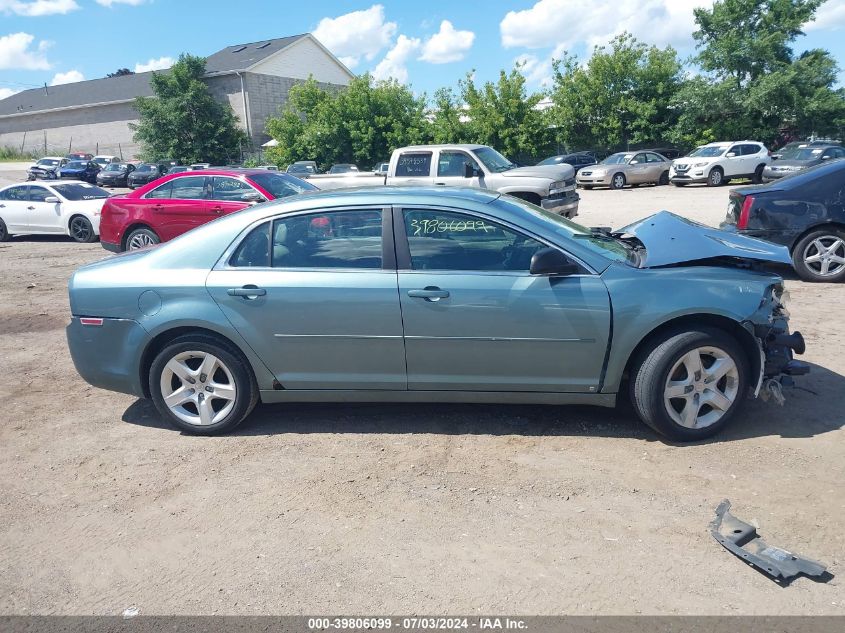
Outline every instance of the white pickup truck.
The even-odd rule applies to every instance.
[[[460,144],[456,145],[424,145],[399,148],[393,152],[386,175],[372,172],[356,172],[339,175],[320,174],[308,176],[307,180],[321,189],[333,189],[372,185],[466,186],[490,189],[518,197],[569,218],[577,216],[579,196],[576,191],[574,170],[569,164],[518,167],[492,148],[482,145]]]

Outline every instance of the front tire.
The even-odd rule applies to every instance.
[[[97,236],[90,221],[85,216],[76,216],[71,219],[69,226],[69,232],[71,237],[76,241],[82,243],[91,243],[97,240]]]
[[[626,183],[626,179],[624,173],[615,173],[611,180],[610,188],[614,190],[619,190],[624,188]]]
[[[190,434],[215,435],[230,432],[246,418],[258,402],[258,387],[248,363],[239,353],[215,338],[201,335],[186,335],[176,339],[159,352],[150,367],[149,382],[151,395],[158,412],[176,428]]]
[[[708,176],[707,185],[713,187],[717,187],[722,185],[724,180],[724,175],[723,170],[719,167],[714,167],[710,172]]]
[[[139,228],[132,231],[126,238],[126,250],[131,251],[149,247],[160,243],[160,238],[152,229],[146,228]]]
[[[812,282],[840,282],[845,281],[845,231],[831,228],[811,232],[799,241],[793,249],[792,256],[794,268],[801,279]]]
[[[702,328],[682,332],[674,331],[659,339],[640,357],[631,380],[631,400],[640,418],[661,435],[676,441],[698,441],[715,435],[735,416],[747,391],[749,363],[746,355],[737,341],[725,332],[712,328]]]

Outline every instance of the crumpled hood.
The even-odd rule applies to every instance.
[[[565,180],[573,178],[575,174],[574,168],[566,163],[559,165],[543,165],[514,168],[501,173],[503,176],[547,178],[553,181]]]
[[[647,250],[646,257],[641,267],[657,267],[722,257],[755,260],[786,264],[792,264],[788,248],[761,240],[724,231],[700,224],[666,211],[662,211],[621,229],[616,234],[632,235],[641,241]]]

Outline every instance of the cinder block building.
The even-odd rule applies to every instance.
[[[129,125],[139,120],[133,101],[139,96],[153,96],[150,81],[152,73],[148,72],[25,90],[0,101],[0,146],[20,147],[42,153],[63,155],[71,151],[88,151],[94,153],[121,155],[128,160],[139,150]],[[311,76],[324,87],[344,87],[355,76],[312,35],[305,34],[225,47],[207,58],[205,81],[216,98],[229,104],[255,147],[270,139],[264,128],[267,118],[276,114],[279,107],[285,104],[291,87]]]

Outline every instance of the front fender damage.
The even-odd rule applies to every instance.
[[[710,524],[711,534],[726,549],[779,582],[788,581],[800,574],[815,577],[825,574],[826,566],[820,563],[800,556],[780,548],[768,545],[758,535],[754,526],[738,519],[728,512],[732,504],[726,499],[716,508],[716,516]]]

